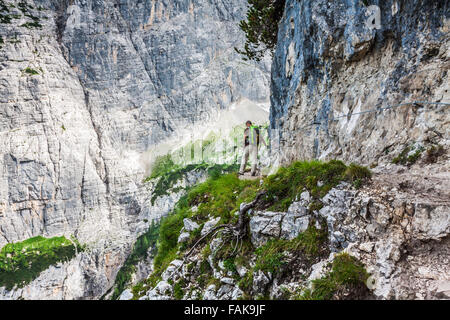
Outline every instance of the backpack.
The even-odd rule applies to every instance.
[[[249,143],[253,145],[259,145],[260,140],[260,136],[259,127],[257,126],[252,126],[248,129],[250,129],[249,134]]]

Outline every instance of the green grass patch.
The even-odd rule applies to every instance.
[[[268,190],[267,198],[268,202],[272,203],[271,210],[286,211],[291,203],[295,200],[298,195],[307,189],[314,199],[318,201],[330,191],[334,187],[342,181],[348,179],[345,175],[347,167],[343,162],[336,160],[332,160],[328,162],[314,161],[308,161],[296,162],[289,166],[280,168],[277,173],[267,178],[264,183],[264,189]]]
[[[230,271],[234,273],[238,272],[237,271],[235,263],[235,259],[234,257],[230,257],[230,258],[224,260],[224,263],[223,263],[225,270]]]
[[[283,240],[270,240],[267,244],[260,248],[256,249],[256,254],[258,257],[255,267],[255,269],[267,272],[275,273],[276,271],[281,269],[287,262],[285,261],[284,244],[285,244]]]
[[[407,146],[409,147],[405,147],[397,157],[393,158],[392,163],[397,164],[405,165],[409,166],[412,165],[417,162],[417,161],[421,156],[424,150],[424,148],[423,147],[419,147],[414,151],[413,147]],[[410,152],[415,151],[412,153]]]
[[[177,168],[178,168],[173,161],[170,155],[165,155],[157,158],[154,163],[151,170],[151,175],[144,181],[149,181],[156,178],[161,176]]]
[[[31,68],[28,67],[22,71],[30,75],[39,75],[39,72]]]
[[[245,295],[248,299],[251,295],[248,293],[251,292],[253,283],[253,270],[250,270],[239,280],[237,284],[240,289],[247,295]]]
[[[183,219],[189,216],[187,212],[184,208],[177,208],[174,214],[171,214],[163,219],[161,223],[158,240],[157,249],[157,254],[154,261],[155,268],[159,268],[164,265],[168,265],[173,259],[171,258],[176,255],[177,247],[177,243],[180,232],[183,226]]]
[[[183,288],[186,284],[184,279],[180,279],[179,281],[175,283],[174,288],[174,298],[178,300],[182,300],[184,296],[184,292]]]
[[[368,168],[352,163],[347,168],[344,174],[345,177],[347,181],[351,182],[355,188],[359,188],[364,182],[366,182],[371,179],[372,175],[371,171]]]
[[[313,200],[315,201],[311,202],[308,208],[311,212],[316,211],[317,211],[323,208],[324,205],[323,204],[321,201]]]
[[[327,232],[323,230],[317,229],[314,225],[310,225],[306,231],[302,233],[292,240],[275,239],[271,240],[259,248],[255,251],[257,258],[255,266],[255,270],[260,270],[266,272],[276,273],[281,271],[288,262],[285,252],[294,252],[303,254],[305,258],[314,258],[321,254],[322,246],[327,240]]]
[[[152,174],[144,181],[147,182],[159,178],[153,189],[152,194],[151,203],[153,205],[157,198],[174,191],[173,189],[174,185],[178,182],[188,173],[195,170],[203,170],[207,171],[208,175],[213,178],[216,178],[225,173],[238,171],[238,165],[210,165],[206,163],[192,164],[182,167],[174,163],[169,155],[157,159],[152,170]]]
[[[76,250],[81,251],[85,249],[75,241],[76,249],[73,242],[64,237],[46,238],[39,236],[20,242],[8,244],[0,250],[0,286],[4,286],[9,290],[15,287],[21,288],[39,276],[41,272],[47,269],[47,268],[60,262],[70,261],[75,256]]]
[[[236,216],[232,215],[239,210],[239,207],[242,202],[249,202],[254,199],[259,189],[259,181],[244,180],[240,180],[236,174],[227,174],[216,178],[212,177],[205,182],[192,189],[188,194],[187,199],[189,208],[195,205],[199,206],[195,217],[205,220],[208,215],[215,217],[221,217],[221,223],[228,223]]]
[[[330,300],[337,294],[347,289],[348,291],[355,290],[366,292],[368,290],[365,284],[369,276],[364,267],[357,259],[345,253],[336,256],[331,265],[331,271],[329,272],[323,277],[312,281],[312,290],[306,290],[302,295],[296,298],[303,300]]]

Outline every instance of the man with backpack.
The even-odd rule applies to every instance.
[[[246,164],[247,164],[249,157],[252,165],[251,170],[251,176],[255,176],[256,174],[257,159],[260,140],[267,146],[266,142],[262,139],[260,139],[260,131],[258,127],[252,125],[252,121],[246,121],[246,128],[244,131],[244,150],[239,173],[240,175],[244,174]]]

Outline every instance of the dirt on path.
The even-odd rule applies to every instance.
[[[386,191],[392,194],[395,193],[397,198],[402,198],[413,202],[434,205],[450,205],[450,163],[449,159],[442,159],[434,164],[430,164],[418,163],[409,167],[398,165],[390,164],[372,169],[373,174],[371,188]]]

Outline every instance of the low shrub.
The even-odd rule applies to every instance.
[[[419,147],[415,149],[412,149],[414,148],[410,146],[406,146],[401,152],[398,156],[393,158],[392,163],[410,166],[417,162],[417,161],[423,153],[424,149],[423,147]],[[412,153],[410,152],[415,151]]]
[[[337,293],[345,291],[349,292],[352,298],[357,298],[361,293],[366,294],[368,290],[365,284],[369,276],[362,264],[355,258],[346,253],[338,254],[331,264],[331,271],[329,272],[323,277],[312,281],[312,290],[306,290],[301,296],[296,298],[307,300],[329,300],[334,298]],[[351,295],[352,289],[356,294]]]
[[[30,75],[38,75],[39,73],[39,72],[31,68],[27,67],[27,68],[23,70],[26,73]]]
[[[364,183],[362,182],[366,182],[371,179],[372,175],[371,171],[368,168],[352,163],[347,168],[344,175],[345,175],[346,180],[350,182],[357,188],[358,188]]]
[[[275,239],[271,240],[259,248],[255,251],[257,258],[255,266],[255,270],[260,270],[266,272],[276,273],[282,271],[282,269],[287,263],[285,252],[298,253],[303,254],[306,259],[310,258],[314,259],[321,254],[322,245],[327,241],[327,232],[317,228],[313,225],[311,225],[302,233],[301,233],[295,238],[291,240]]]

